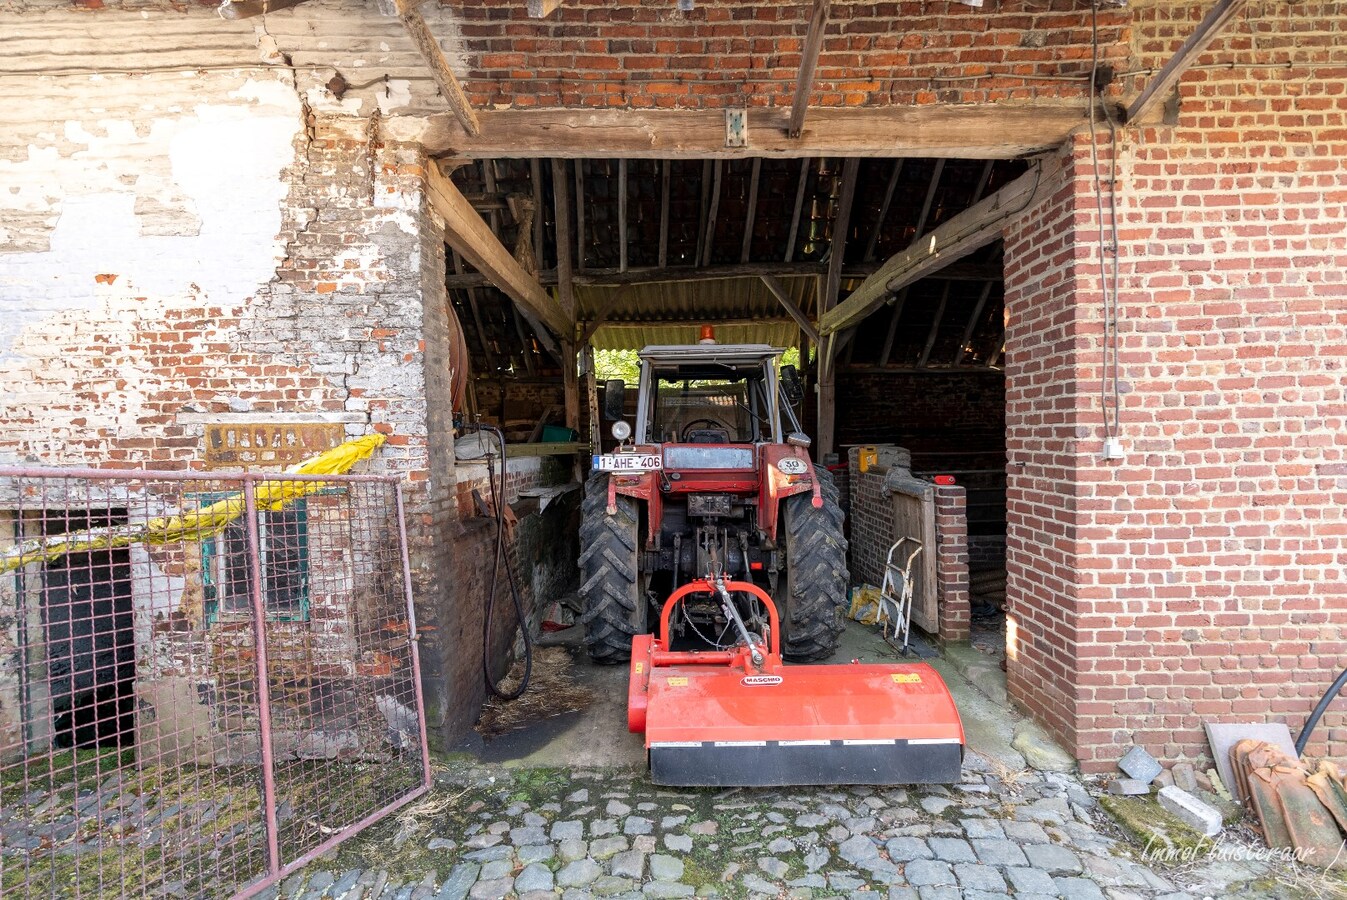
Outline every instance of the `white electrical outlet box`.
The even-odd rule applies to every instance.
[[[1116,437],[1106,439],[1103,445],[1102,458],[1106,460],[1125,460],[1126,454],[1122,440]]]

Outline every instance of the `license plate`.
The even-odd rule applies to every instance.
[[[657,454],[620,454],[618,455],[602,455],[593,457],[593,469],[597,471],[618,472],[641,472],[658,470],[662,469],[662,457]]]

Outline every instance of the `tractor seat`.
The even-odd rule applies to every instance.
[[[686,443],[729,443],[730,439],[728,431],[724,429],[694,429],[688,435],[686,439]]]

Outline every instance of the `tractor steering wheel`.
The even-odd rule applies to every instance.
[[[721,422],[717,420],[709,418],[699,418],[686,423],[681,433],[680,440],[683,442],[692,442],[693,432],[697,430],[695,426],[706,424],[714,428],[706,430],[714,430],[722,432],[725,440],[728,440],[729,429]]]

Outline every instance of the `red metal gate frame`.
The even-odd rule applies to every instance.
[[[0,478],[41,479],[77,479],[101,481],[183,482],[209,480],[241,482],[245,501],[244,515],[251,570],[251,612],[257,625],[254,629],[258,682],[260,746],[268,862],[268,875],[233,895],[238,900],[255,896],[374,823],[428,793],[432,783],[412,579],[407,536],[403,479],[397,476],[361,475],[311,475],[233,471],[163,471],[144,469],[113,469],[0,466]],[[422,768],[422,785],[355,822],[347,825],[296,859],[283,864],[280,857],[273,740],[270,717],[270,689],[267,676],[266,620],[257,523],[256,485],[260,482],[383,483],[393,486],[408,629]]]

